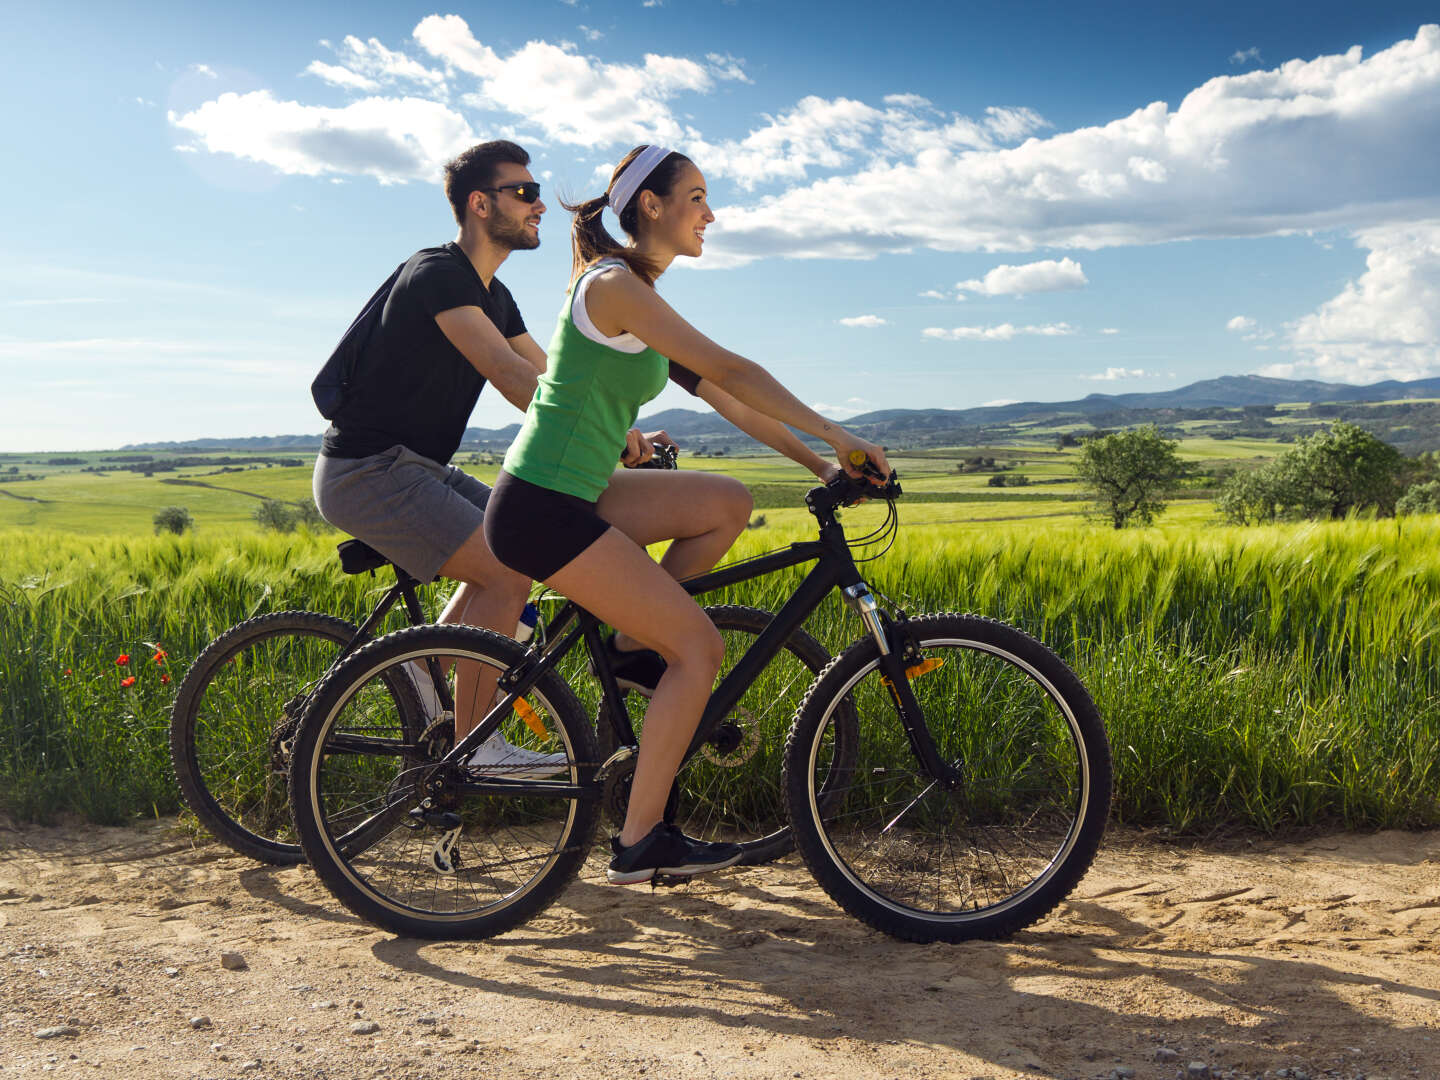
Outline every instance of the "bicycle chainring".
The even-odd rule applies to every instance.
[[[605,780],[601,802],[604,814],[617,831],[624,827],[636,761],[636,755],[632,755],[612,766]],[[664,813],[664,821],[673,822],[678,808],[678,784],[672,784]]]

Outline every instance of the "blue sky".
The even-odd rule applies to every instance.
[[[549,203],[540,251],[515,254],[501,270],[541,345],[548,341],[568,276],[568,221],[554,193],[599,194],[612,165],[634,142],[661,141],[690,153],[706,174],[717,216],[702,259],[666,274],[661,292],[715,340],[765,364],[805,400],[838,418],[877,408],[941,407],[1163,389],[1222,374],[1256,373],[1355,382],[1440,374],[1440,32],[1433,3],[1217,3],[1170,15],[1151,4],[775,3],[768,0],[533,0],[517,5],[95,3],[7,6],[0,90],[7,144],[0,240],[0,451],[104,448],[142,440],[319,432],[307,383],[366,296],[411,251],[452,238],[455,229],[436,179],[440,162],[476,140],[510,136],[530,148]],[[501,427],[519,414],[487,392],[472,422]],[[692,402],[670,390],[655,408]]]

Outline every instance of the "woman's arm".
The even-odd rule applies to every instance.
[[[603,333],[628,332],[758,412],[827,442],[835,451],[841,467],[854,476],[860,472],[848,459],[857,450],[865,454],[883,473],[890,471],[882,449],[853,435],[806,406],[759,365],[718,345],[690,325],[653,290],[633,274],[607,273],[592,283],[587,294],[587,306],[592,320]]]
[[[824,460],[802,441],[784,424],[740,402],[734,397],[707,380],[702,379],[697,388],[696,395],[712,406],[716,412],[742,431],[808,469],[823,481],[831,480],[839,471],[837,466]]]

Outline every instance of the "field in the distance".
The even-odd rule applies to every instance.
[[[116,452],[0,456],[0,527],[32,527],[70,533],[118,535],[151,531],[154,514],[165,505],[188,508],[200,532],[258,528],[252,516],[263,499],[309,502],[313,453],[227,451],[202,454],[156,452],[146,454],[148,462],[126,460],[140,455]],[[1084,495],[1074,477],[1075,450],[1037,444],[990,447],[943,447],[891,454],[909,497],[903,507],[906,522],[956,525],[1030,519],[1080,521],[1085,509]],[[803,494],[815,479],[779,455],[681,456],[682,470],[725,473],[746,482],[755,496],[756,516],[765,515],[767,525],[804,521]],[[1276,441],[1202,438],[1183,439],[1180,454],[1205,470],[1229,463],[1247,464],[1278,453],[1284,446]],[[1204,491],[1191,491],[1177,501],[1164,521],[1177,525],[1196,523],[1214,515]],[[485,482],[493,482],[497,469],[494,456],[461,452],[455,462]],[[1026,477],[1031,483],[1022,487],[991,487],[995,475]],[[972,470],[966,463],[976,458],[992,458],[995,465]]]

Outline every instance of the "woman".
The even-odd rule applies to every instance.
[[[659,296],[654,283],[677,256],[699,257],[711,214],[702,174],[687,157],[659,146],[638,146],[615,169],[607,194],[574,206],[572,288],[549,348],[549,364],[494,487],[485,521],[486,538],[499,561],[567,596],[618,630],[609,646],[627,683],[653,689],[643,729],[625,824],[613,841],[608,880],[625,885],[663,875],[688,876],[730,866],[741,856],[736,845],[695,841],[662,820],[669,789],[711,691],[724,652],[721,637],[692,597],[676,581],[713,567],[743,529],[751,508],[748,492],[736,481],[715,475],[613,471],[618,458],[632,465],[649,450],[626,439],[639,408],[674,379],[745,431],[829,480],[837,471],[801,443],[786,424],[826,441],[849,473],[849,454],[860,449],[883,471],[889,471],[882,451],[807,408],[761,367],[700,335]],[[606,232],[600,217],[607,206],[616,213],[630,243],[622,246]],[[674,540],[658,566],[646,553],[645,544]]]

